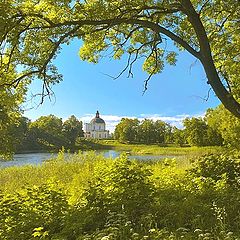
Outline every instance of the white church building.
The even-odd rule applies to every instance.
[[[106,125],[104,120],[99,116],[99,112],[97,110],[95,118],[94,118],[89,122],[91,123],[85,123],[85,129],[84,134],[85,138],[101,139],[105,139],[109,138],[109,132],[110,131],[106,130]]]

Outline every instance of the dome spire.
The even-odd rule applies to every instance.
[[[96,114],[96,118],[99,118],[99,111],[97,110]]]

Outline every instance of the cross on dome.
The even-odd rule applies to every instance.
[[[99,111],[97,110],[96,114],[96,118],[99,118]]]

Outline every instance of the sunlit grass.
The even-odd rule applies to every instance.
[[[113,160],[104,158],[101,154],[97,154],[93,151],[85,152],[81,152],[69,155],[64,153],[63,151],[60,151],[57,157],[45,161],[41,166],[25,165],[20,167],[16,166],[5,168],[0,170],[0,189],[4,192],[12,192],[27,186],[40,185],[52,181],[64,186],[64,189],[68,189],[67,185],[70,185],[78,175],[78,179],[83,179],[83,185],[93,176],[94,168],[95,168],[102,164]],[[199,152],[202,154],[211,151],[216,151],[218,148],[184,148],[184,149],[173,147],[164,147],[141,145],[127,145],[125,147],[127,148],[131,147],[131,153],[140,155],[143,154],[170,155],[176,155],[175,161],[177,169],[186,169],[190,167],[190,162]],[[163,159],[160,159],[155,161],[145,162],[147,164],[153,169],[157,169],[162,165]]]
[[[144,155],[148,154],[157,155],[190,155],[197,156],[210,153],[216,153],[223,150],[225,148],[217,146],[197,147],[182,147],[172,144],[165,145],[161,145],[153,144],[155,145],[137,144],[127,144],[121,143],[115,140],[99,140],[99,143],[106,146],[110,146],[115,149],[118,150],[123,150],[131,152],[133,154]]]
[[[68,155],[62,151],[57,157],[49,160],[38,166],[23,166],[0,169],[0,204],[3,209],[0,218],[0,237],[7,236],[2,239],[18,239],[19,232],[24,232],[28,237],[20,239],[31,239],[33,232],[39,235],[46,233],[56,237],[48,239],[94,239],[98,240],[105,239],[120,239],[124,240],[133,239],[149,239],[153,240],[164,239],[201,239],[202,232],[212,237],[207,239],[238,239],[236,238],[227,238],[230,231],[234,231],[234,236],[240,235],[238,231],[240,223],[236,216],[236,212],[239,207],[239,194],[234,176],[238,174],[237,161],[233,156],[218,157],[218,155],[211,155],[201,158],[201,165],[198,165],[197,172],[193,173],[192,155],[185,155],[153,161],[143,161],[127,159],[128,154],[122,154],[118,159],[105,158],[93,151]],[[25,216],[25,225],[20,225],[19,216]],[[119,234],[119,238],[102,238],[114,234]],[[37,215],[39,223],[34,223]],[[182,233],[183,228],[188,230]],[[150,237],[143,238],[146,234]],[[231,199],[231,205],[227,204]]]

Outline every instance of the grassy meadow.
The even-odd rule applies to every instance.
[[[115,140],[96,140],[95,143],[96,145],[100,145],[102,149],[112,149],[120,151],[126,151],[134,155],[155,155],[176,156],[186,156],[189,158],[194,157],[201,156],[205,154],[216,153],[221,152],[226,150],[224,147],[220,146],[215,146],[197,147],[183,146],[181,147],[175,144],[162,144],[164,145],[152,144],[147,145],[145,144],[133,144],[121,143]]]

